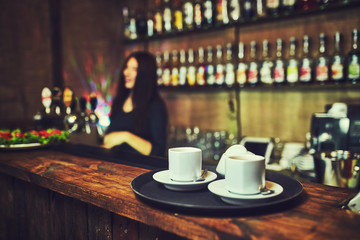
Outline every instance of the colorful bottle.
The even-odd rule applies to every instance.
[[[241,15],[241,8],[240,1],[238,0],[228,0],[227,9],[229,20],[231,22],[235,22],[239,21],[242,16]]]
[[[260,67],[260,81],[262,84],[266,84],[268,85],[273,84],[273,80],[272,76],[271,71],[274,65],[272,60],[269,55],[269,43],[267,39],[263,40],[263,46],[262,61]]]
[[[351,49],[347,56],[347,73],[346,71],[347,76],[347,80],[354,84],[359,82],[360,80],[360,53],[359,44],[358,31],[359,30],[355,29],[352,32],[352,42]]]
[[[170,86],[171,82],[171,72],[170,59],[170,55],[168,50],[164,51],[163,58],[162,76],[162,81],[164,86]]]
[[[291,84],[291,85],[295,84],[299,82],[299,62],[297,58],[296,57],[296,41],[295,37],[291,37],[290,40],[289,58],[288,58],[286,66],[286,79],[287,83]]]
[[[171,33],[173,30],[173,16],[172,9],[170,4],[170,0],[164,0],[163,15],[163,29],[165,33]]]
[[[318,56],[316,60],[316,76],[315,80],[317,83],[324,84],[330,81],[329,74],[329,59],[327,55],[326,48],[326,43],[325,34],[323,33],[321,33],[319,37],[319,43],[320,41],[319,50]]]
[[[335,34],[334,45],[334,53],[331,59],[330,66],[331,71],[330,74],[331,81],[335,83],[340,83],[345,81],[344,72],[344,62],[345,62],[341,47],[342,39],[340,32],[336,32]]]
[[[206,84],[210,86],[213,86],[215,83],[215,68],[213,58],[213,48],[212,46],[208,46],[207,48],[206,65]]]
[[[217,45],[216,48],[216,52],[215,69],[215,85],[220,86],[221,86],[224,84],[225,80],[225,71],[223,61],[223,50],[221,45]]]
[[[202,28],[203,22],[203,1],[201,0],[195,0],[194,5],[194,20],[195,28],[199,29]]]
[[[229,42],[226,46],[225,65],[225,82],[226,86],[230,88],[234,86],[235,82],[235,67],[233,61],[233,55],[232,44],[230,43]]]
[[[246,85],[247,81],[247,65],[245,62],[245,49],[244,44],[243,42],[239,42],[238,49],[238,65],[236,71],[236,76],[237,82],[240,87],[244,87]]]
[[[275,85],[282,85],[286,82],[285,73],[285,64],[283,58],[283,43],[282,39],[278,38],[276,44],[276,58],[274,64],[273,71],[272,69],[272,74],[274,81]]]
[[[280,0],[266,0],[266,6],[267,12],[269,15],[270,16],[278,17],[280,12]]]
[[[157,69],[156,73],[157,71],[157,85],[159,86],[163,86],[162,73],[163,72],[162,69],[162,59],[161,54],[160,52],[156,52],[156,53],[155,57],[156,56]]]
[[[250,20],[256,17],[256,0],[244,0],[243,8],[244,18],[246,20]]]
[[[196,82],[196,71],[194,59],[194,52],[192,48],[188,49],[187,73],[187,83],[189,87],[191,87],[195,86]]]
[[[216,21],[217,25],[229,24],[229,17],[227,9],[228,4],[228,0],[216,0]]]
[[[299,79],[300,83],[310,83],[313,81],[314,77],[314,71],[313,60],[311,56],[310,55],[310,40],[308,36],[309,35],[304,35],[303,38],[303,48],[302,55],[300,60],[300,64]]]
[[[174,3],[174,7],[173,14],[174,30],[178,32],[184,31],[183,30],[183,15],[181,3],[181,0],[175,0]]]
[[[259,18],[263,18],[267,16],[266,7],[266,0],[256,0],[256,17]]]
[[[215,5],[213,0],[204,0],[203,3],[203,26],[206,28],[212,27],[214,25],[215,17],[214,18],[215,12]]]
[[[155,2],[155,6],[154,23],[154,32],[158,35],[162,35],[163,33],[163,17],[161,9],[161,0],[156,0]]]
[[[256,50],[257,45],[255,41],[251,41],[250,46],[250,61],[248,65],[248,70],[247,79],[250,86],[255,86],[259,84],[259,76],[258,69],[259,65],[257,61]]]
[[[295,9],[296,5],[296,0],[282,0],[282,8],[281,10],[283,11],[284,15],[288,15],[292,13]]]
[[[173,50],[172,52],[171,71],[171,85],[176,87],[177,86],[179,85],[179,65],[180,65],[178,57],[178,52],[177,50]]]
[[[180,52],[180,58],[179,75],[179,86],[181,86],[183,87],[187,85],[187,70],[186,57],[186,53],[184,49],[181,49]]]
[[[184,29],[188,30],[192,30],[194,27],[194,9],[193,2],[190,0],[185,0],[183,4],[183,21]]]
[[[203,47],[199,47],[198,52],[197,64],[195,65],[197,66],[196,73],[196,83],[198,86],[202,86],[206,85],[205,72],[206,69],[205,64],[204,48]]]

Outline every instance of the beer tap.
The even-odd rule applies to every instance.
[[[89,116],[90,120],[91,123],[96,126],[97,132],[99,136],[103,136],[103,130],[99,124],[98,125],[99,119],[97,115],[96,116],[95,110],[97,106],[98,102],[96,95],[93,92],[90,96],[91,112]]]
[[[86,112],[86,106],[87,102],[85,98],[83,97],[81,97],[79,101],[80,103],[80,114],[82,121],[82,130],[86,130],[84,131],[88,134],[92,133],[91,132],[90,123],[90,119],[88,114]]]
[[[63,98],[63,102],[66,109],[65,111],[66,113],[64,120],[65,129],[70,133],[77,131],[79,128],[79,119],[77,115],[73,113],[76,105],[76,101],[75,100],[73,91],[68,88],[66,88],[64,89]]]
[[[41,95],[42,103],[45,108],[45,112],[47,115],[50,114],[50,109],[52,101],[52,94],[51,90],[47,87],[46,87],[42,89]]]

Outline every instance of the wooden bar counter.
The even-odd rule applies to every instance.
[[[138,199],[131,188],[131,182],[136,176],[148,172],[149,169],[72,154],[52,148],[34,150],[18,151],[0,151],[0,239],[180,239],[184,238],[193,239],[354,239],[360,239],[360,214],[339,208],[340,203],[355,195],[355,191],[313,183],[303,182],[304,190],[295,200],[273,209],[248,211],[228,216],[212,216],[211,213],[201,215],[173,212],[151,206]],[[153,158],[140,156],[144,160]]]

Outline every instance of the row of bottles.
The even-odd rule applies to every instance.
[[[211,27],[231,24],[239,22],[254,21],[258,19],[269,17],[278,17],[284,15],[290,15],[294,12],[303,11],[307,11],[314,8],[325,8],[332,5],[345,4],[355,0],[155,0],[155,8],[152,10],[147,10],[146,14],[138,10],[131,9],[124,7],[123,12],[125,37],[129,39],[136,39],[140,37],[149,37],[191,30],[213,28]]]
[[[327,45],[327,37],[323,32],[319,36],[319,48],[313,55],[311,49],[311,39],[306,35],[299,41],[302,46],[302,51],[298,55],[298,41],[293,37],[290,38],[288,55],[286,58],[283,53],[284,47],[284,42],[281,38],[276,40],[276,56],[270,56],[270,42],[267,40],[263,40],[261,57],[258,57],[258,44],[255,40],[250,42],[250,54],[246,61],[245,54],[245,46],[243,42],[239,42],[236,47],[229,43],[225,47],[225,52],[222,45],[217,45],[214,50],[213,46],[209,46],[205,49],[202,47],[198,48],[196,52],[191,48],[186,51],[183,49],[179,50],[166,51],[162,54],[157,51],[156,56],[158,67],[157,71],[158,77],[158,85],[167,87],[186,86],[190,87],[197,86],[223,86],[232,87],[237,85],[241,87],[245,86],[268,85],[279,85],[288,84],[293,85],[299,83],[317,83],[321,84],[332,83],[343,83],[347,82],[356,83],[360,82],[360,48],[358,34],[358,29],[353,29],[352,34],[351,49],[347,54],[343,53],[342,45],[343,39],[341,32],[336,32],[334,36],[334,50],[332,54],[328,54]]]
[[[34,117],[35,128],[40,130],[55,127],[59,129],[67,130],[69,133],[78,132],[85,132],[90,135],[92,126],[96,128],[97,133],[102,137],[103,133],[101,128],[98,124],[99,119],[95,112],[97,105],[97,98],[95,94],[91,94],[89,101],[84,97],[77,98],[74,93],[70,88],[66,88],[63,90],[55,86],[51,91],[48,87],[44,87],[41,93],[41,98],[43,107],[43,111],[37,113]]]

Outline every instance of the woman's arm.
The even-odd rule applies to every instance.
[[[150,155],[152,148],[152,143],[130,132],[126,131],[115,131],[117,132],[112,132],[104,136],[104,145],[102,145],[106,148],[111,148],[118,145],[125,143],[126,143],[136,150],[140,153],[146,155]]]

